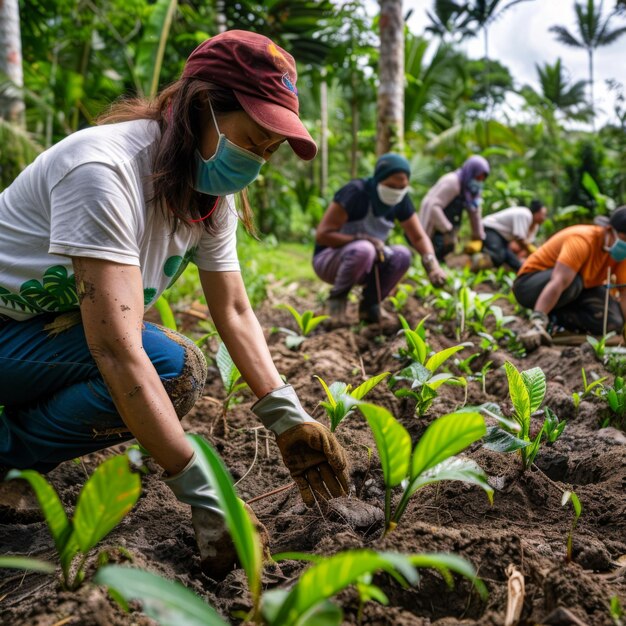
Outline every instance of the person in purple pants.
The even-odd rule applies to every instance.
[[[401,279],[410,265],[411,253],[407,247],[400,245],[387,246],[386,241],[396,219],[400,222],[410,243],[421,255],[423,264],[432,283],[439,286],[444,284],[447,276],[438,264],[431,241],[424,232],[408,194],[409,189],[410,167],[408,161],[400,154],[388,153],[378,158],[373,177],[353,180],[336,192],[317,229],[313,265],[314,270],[320,279],[333,285],[328,300],[328,309],[335,323],[345,323],[347,296],[355,285],[364,285],[359,306],[359,319],[366,322],[379,322],[381,317],[381,302]]]

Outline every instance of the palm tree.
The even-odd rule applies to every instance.
[[[5,78],[9,80],[0,88],[0,118],[19,125],[24,126],[24,103],[22,93],[23,82],[19,8],[17,0],[3,0],[0,4],[0,77],[3,83]]]
[[[613,30],[609,30],[609,23],[615,12],[613,10],[603,21],[602,17],[603,7],[603,0],[596,4],[594,0],[587,0],[586,4],[575,2],[574,7],[577,21],[578,39],[563,26],[554,24],[549,30],[555,34],[558,41],[568,46],[586,49],[588,56],[589,78],[589,102],[592,112],[592,125],[595,117],[593,83],[594,85],[593,55],[596,48],[603,46],[610,45],[626,32],[626,25]]]
[[[450,0],[434,0],[433,3],[432,11],[425,10],[431,23],[424,29],[428,32],[435,34],[443,40],[459,41],[474,34],[468,26],[471,19],[466,13],[466,5]]]
[[[380,8],[380,18],[379,22],[380,34],[379,85],[377,106],[378,110],[377,139],[377,155],[393,150],[402,150],[404,139],[404,22],[402,14],[402,0],[379,0]]]
[[[536,65],[543,96],[545,100],[549,101],[554,107],[573,119],[585,119],[590,116],[591,110],[585,106],[585,98],[584,94],[586,81],[581,80],[571,84],[565,74],[560,57],[553,66],[547,63],[543,66]]]

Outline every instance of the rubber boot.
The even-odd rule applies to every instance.
[[[332,296],[328,298],[327,303],[328,313],[331,317],[330,322],[330,327],[334,328],[347,325],[347,316],[346,312],[347,304],[347,295],[342,295],[338,296]]]

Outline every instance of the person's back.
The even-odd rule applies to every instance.
[[[533,236],[530,232],[532,224],[532,213],[529,208],[522,206],[515,206],[491,214],[483,217],[483,225],[485,229],[489,228],[499,233],[503,238],[509,242],[515,240],[526,240]]]

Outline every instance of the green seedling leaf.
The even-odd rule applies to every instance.
[[[217,612],[194,593],[178,582],[168,580],[144,570],[114,565],[110,565],[99,569],[94,578],[95,583],[109,587],[126,600],[139,600],[142,604],[142,611],[163,626],[228,626],[228,622],[222,619]]]
[[[415,480],[410,483],[409,491],[409,495],[413,495],[417,490],[429,484],[446,480],[455,480],[480,486],[486,493],[491,503],[493,503],[493,490],[487,481],[487,476],[480,466],[472,460],[455,457],[450,457],[440,463],[429,470],[421,473]]]
[[[374,376],[364,382],[353,390],[350,394],[354,399],[360,400],[379,383],[383,380],[390,375],[390,372],[384,372]]]
[[[531,414],[538,410],[544,399],[546,391],[546,380],[545,375],[541,368],[536,367],[522,372],[521,375],[527,390],[530,401],[530,412]]]
[[[434,373],[444,363],[452,356],[466,347],[462,345],[458,345],[443,350],[438,352],[431,356],[425,364],[425,367]]]
[[[285,339],[285,344],[288,349],[294,350],[300,346],[306,339],[306,337],[298,335],[288,335]]]
[[[487,427],[487,432],[484,438],[484,447],[499,453],[507,453],[516,451],[529,446],[531,442],[520,439],[500,428],[496,426]]]
[[[512,363],[507,361],[504,365],[506,371],[509,387],[509,393],[516,413],[517,419],[522,429],[522,436],[527,436],[530,421],[531,409],[530,397],[527,388],[521,375]]]
[[[423,435],[416,446],[411,460],[410,475],[410,482],[414,480],[423,472],[435,466],[449,457],[454,456],[485,435],[486,430],[483,416],[476,412],[455,412],[441,417],[432,422]]]
[[[391,573],[402,567],[400,572],[404,578],[410,582],[417,582],[417,574],[411,564],[408,557],[375,552],[368,550],[355,550],[340,553],[324,559],[306,570],[289,593],[278,613],[272,621],[270,626],[293,626],[304,623],[301,618],[314,607],[330,598],[348,586],[355,583],[364,574],[383,570]]]
[[[154,304],[155,309],[156,309],[160,316],[163,326],[172,330],[177,330],[176,321],[173,312],[169,303],[165,296],[161,295]]]
[[[443,373],[432,376],[426,383],[426,384],[430,389],[435,390],[445,383],[454,381],[458,381],[460,379],[456,379],[453,374],[447,373]]]
[[[34,470],[11,470],[7,475],[6,480],[21,478],[28,481],[34,491],[52,536],[64,570],[68,567],[71,560],[78,550],[78,546],[72,538],[72,528],[58,496],[54,489],[43,476]]]
[[[423,553],[409,556],[410,561],[415,567],[422,568],[429,568],[438,569],[450,587],[453,583],[452,578],[449,574],[450,571],[457,573],[472,581],[483,600],[486,600],[488,593],[486,586],[477,576],[477,572],[470,562],[460,557],[453,554],[439,553]]]
[[[127,455],[120,455],[112,458],[99,465],[81,490],[74,515],[73,521],[75,538],[80,548],[81,552],[86,553],[111,531],[125,516],[132,508],[138,499],[141,492],[141,481],[139,475],[130,469],[129,461]]]
[[[53,564],[33,558],[21,557],[14,557],[0,556],[0,568],[6,568],[33,571],[44,573],[54,573],[55,567]]]
[[[389,380],[389,385],[392,389],[399,381],[406,381],[411,382],[412,386],[414,387],[424,383],[430,379],[433,373],[423,365],[414,361],[408,366],[402,369],[399,373],[392,376]]]
[[[231,393],[232,389],[241,376],[239,371],[232,359],[225,344],[220,342],[216,356],[216,363],[225,389],[228,395]]]
[[[334,395],[330,390],[327,384],[320,376],[314,375],[318,380],[322,386],[327,396],[329,404],[334,408],[337,404]]]
[[[290,312],[296,322],[298,327],[301,332],[303,331],[303,321],[302,317],[299,312],[295,310],[295,308],[288,304],[280,304],[275,308],[281,308],[286,310]]]
[[[575,513],[575,518],[578,519],[582,512],[582,506],[578,497],[573,491],[567,491],[563,492],[561,505],[565,506],[570,500]]]
[[[358,407],[367,420],[373,433],[381,461],[385,483],[389,487],[394,487],[400,484],[407,475],[411,450],[411,439],[408,432],[391,414],[387,409],[372,404],[362,403]]]
[[[258,534],[244,508],[242,501],[237,497],[231,476],[219,456],[203,438],[197,435],[187,435],[188,438],[210,477],[210,482],[216,492],[221,508],[224,512],[227,525],[237,552],[240,561],[246,573],[250,592],[256,604],[260,598],[262,561],[262,551]]]

